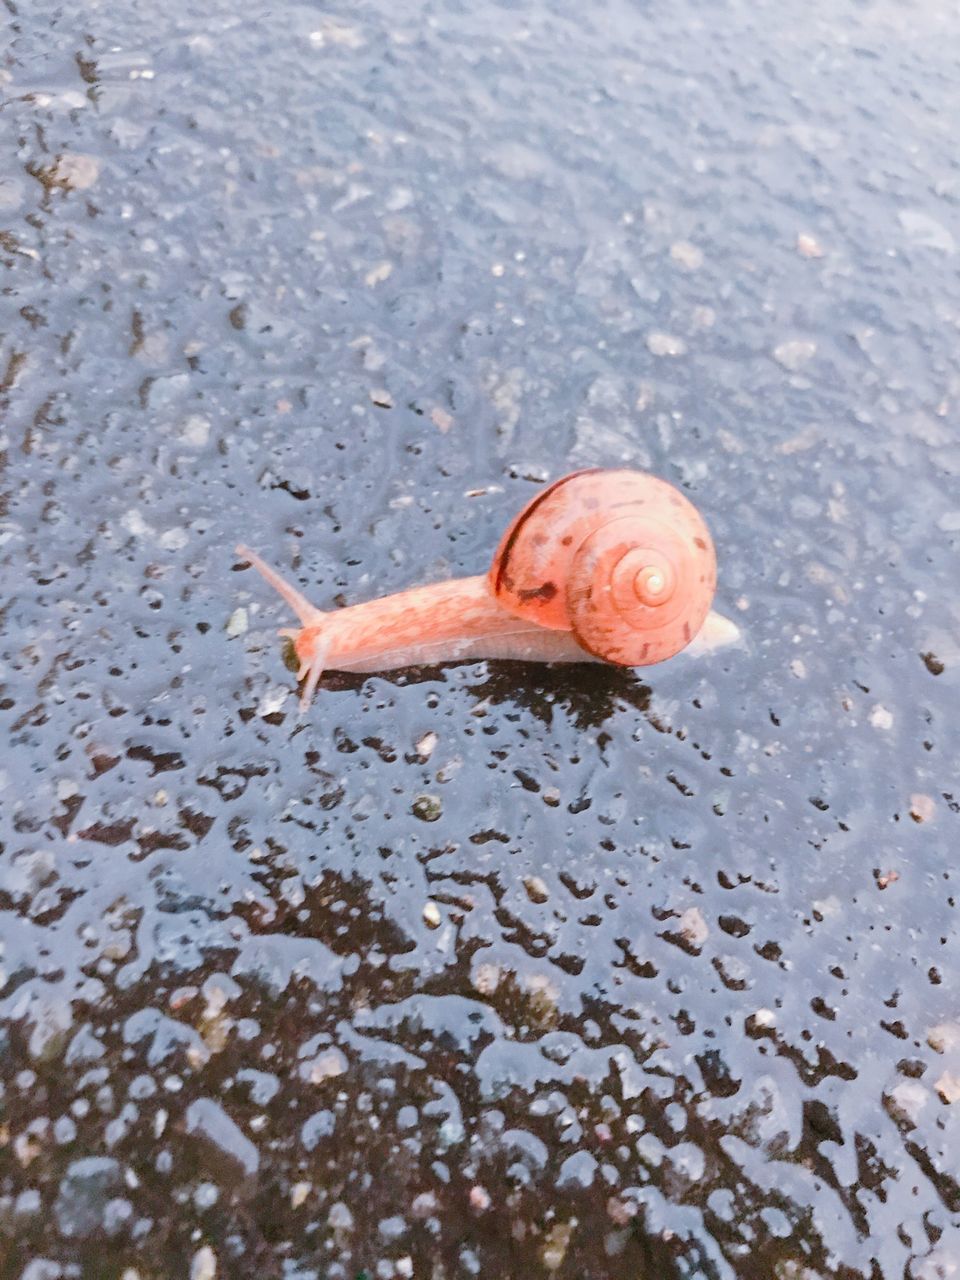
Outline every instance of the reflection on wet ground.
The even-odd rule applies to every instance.
[[[227,0],[73,10],[5,0],[9,40],[0,69],[0,259],[0,721],[7,746],[0,761],[0,1276],[37,1280],[93,1274],[365,1278],[505,1276],[935,1280],[960,1262],[960,1070],[955,863],[960,797],[957,201],[960,82],[950,17],[940,6],[798,5],[771,17],[746,4],[463,6],[239,9]],[[650,468],[685,489],[707,516],[720,552],[720,601],[746,631],[747,647],[644,671],[468,664],[375,677],[327,676],[305,721],[274,629],[290,619],[235,567],[240,538],[264,549],[323,608],[483,568],[508,518],[541,482],[580,465]]]

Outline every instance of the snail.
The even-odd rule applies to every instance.
[[[240,544],[235,552],[259,571],[296,613],[302,626],[278,632],[292,639],[303,682],[301,710],[308,708],[324,669],[371,673],[415,665],[485,658],[552,662],[601,661],[629,667],[651,665],[672,657],[697,639],[702,651],[728,643],[738,635],[736,625],[710,610],[716,586],[716,558],[711,535],[695,506],[667,481],[629,469],[594,469],[567,474],[542,490],[518,513],[502,537],[488,573],[415,588],[331,612],[319,610],[252,551]]]

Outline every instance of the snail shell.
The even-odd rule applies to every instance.
[[[489,583],[499,603],[511,613],[551,629],[570,630],[582,648],[605,661],[626,666],[650,665],[674,656],[696,636],[708,614],[716,587],[716,556],[711,536],[697,509],[671,484],[638,471],[597,469],[572,473],[544,489],[517,515],[500,542],[489,573]]]

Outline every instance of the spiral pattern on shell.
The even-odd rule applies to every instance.
[[[710,533],[696,508],[671,484],[639,471],[599,469],[574,473],[543,489],[516,517],[501,540],[490,569],[490,585],[500,603],[516,615],[554,629],[571,630],[581,647],[605,661],[626,666],[651,665],[677,654],[697,635],[709,611],[716,585],[716,557]]]

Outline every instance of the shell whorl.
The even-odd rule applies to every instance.
[[[514,520],[501,540],[490,571],[489,582],[500,604],[517,615],[554,629],[571,630],[582,647],[595,656],[620,665],[648,665],[673,656],[694,638],[707,616],[716,586],[716,560],[710,533],[696,508],[672,485],[644,473],[620,469],[581,471],[562,478],[536,495]]]

